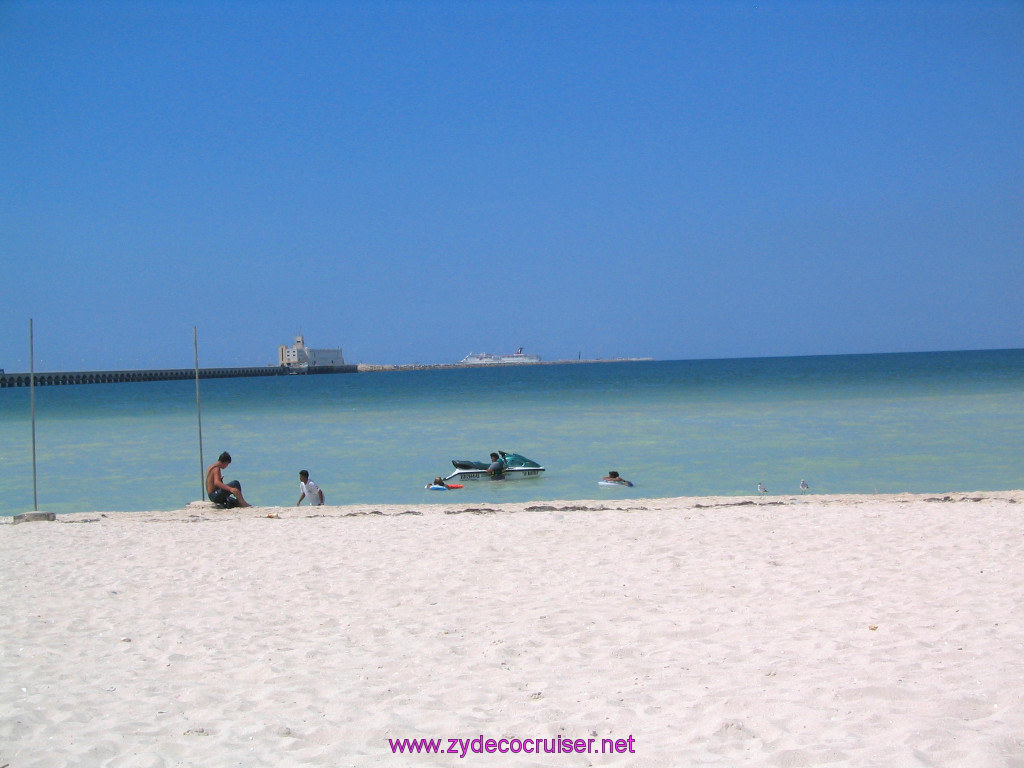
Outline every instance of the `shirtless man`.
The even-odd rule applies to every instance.
[[[240,482],[236,480],[226,483],[223,479],[222,470],[230,464],[232,459],[229,453],[225,451],[219,456],[218,460],[207,469],[206,476],[206,489],[209,499],[221,508],[247,507],[251,506],[242,495]]]
[[[601,482],[609,483],[613,483],[631,487],[633,484],[629,481],[621,477],[617,471],[609,471],[608,475],[603,478]]]

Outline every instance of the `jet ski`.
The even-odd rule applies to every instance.
[[[491,463],[456,459],[451,460],[455,470],[444,479],[445,483],[452,481],[459,483],[464,481],[502,479],[508,480],[537,477],[545,471],[544,467],[533,461],[518,454],[499,451],[498,455],[503,467],[503,471],[500,477],[492,477],[487,471]]]

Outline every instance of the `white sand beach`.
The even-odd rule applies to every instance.
[[[738,766],[934,766],[971,768],[1024,767],[1024,492],[888,496],[636,499],[481,506],[460,503],[455,492],[436,505],[213,510],[200,503],[176,512],[62,514],[57,521],[0,525],[2,653],[0,657],[0,766],[35,768],[66,766]],[[459,754],[394,754],[388,740],[432,738]],[[538,753],[556,737],[590,747],[594,753]],[[471,750],[493,738],[491,755]]]

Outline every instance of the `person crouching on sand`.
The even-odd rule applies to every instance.
[[[229,453],[225,451],[219,456],[218,460],[207,468],[205,482],[209,499],[221,508],[248,507],[252,506],[242,496],[240,481],[235,480],[228,482],[223,481],[222,471],[231,463],[232,459]]]
[[[300,490],[301,494],[296,506],[301,505],[303,499],[308,499],[310,505],[317,506],[324,504],[324,496],[322,491],[316,483],[310,480],[308,471],[304,470],[299,472],[300,484]]]

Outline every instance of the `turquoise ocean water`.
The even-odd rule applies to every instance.
[[[289,505],[299,499],[297,471],[308,469],[331,503],[490,503],[559,499],[612,499],[624,496],[749,495],[763,481],[772,494],[795,494],[803,477],[816,493],[933,492],[1024,488],[1024,350],[1003,351],[579,364],[213,380],[201,381],[204,461],[209,464],[224,449],[235,457],[226,477],[241,479],[247,499],[258,505]],[[39,509],[58,512],[174,509],[200,497],[201,479],[194,381],[36,387]],[[0,389],[0,515],[33,508],[29,389]],[[423,486],[436,475],[449,474],[453,457],[480,460],[498,449],[521,453],[548,468],[539,479],[471,484],[458,491],[426,491]],[[596,481],[612,468],[637,483],[634,489],[603,488]]]

